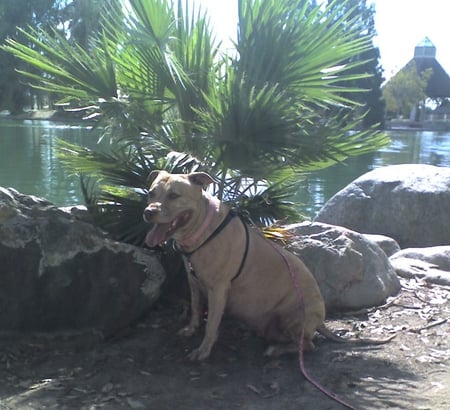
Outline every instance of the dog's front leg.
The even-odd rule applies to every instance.
[[[199,326],[203,308],[202,297],[199,283],[197,278],[190,271],[188,274],[188,281],[190,289],[191,305],[191,316],[189,324],[181,329],[177,334],[184,336],[191,336],[195,333]]]
[[[218,330],[225,309],[229,287],[229,283],[225,286],[218,286],[208,290],[208,316],[204,338],[200,346],[189,354],[190,360],[204,360],[209,356],[212,348],[217,338]]]

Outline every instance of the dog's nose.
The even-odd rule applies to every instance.
[[[143,214],[143,218],[145,222],[151,222],[153,217],[158,213],[158,210],[154,208],[152,208],[146,207]]]

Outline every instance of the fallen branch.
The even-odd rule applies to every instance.
[[[396,306],[395,301],[399,299],[402,295],[400,292],[397,296],[393,297],[386,303],[384,305],[371,307],[369,308],[363,308],[358,310],[352,311],[347,311],[342,314],[342,316],[357,316],[364,315],[375,312],[379,310],[383,310],[387,309],[395,304]]]
[[[419,333],[423,330],[426,330],[433,327],[443,324],[447,322],[449,318],[445,318],[445,319],[438,320],[421,327],[412,328],[408,329],[409,332],[418,333]]]

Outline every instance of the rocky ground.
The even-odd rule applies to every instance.
[[[186,358],[188,351],[199,344],[201,335],[188,339],[175,335],[185,322],[187,302],[162,302],[137,325],[111,340],[101,341],[94,332],[21,335],[2,332],[0,336],[0,409],[186,409],[312,409],[319,410],[344,408],[320,392],[304,379],[295,356],[272,359],[263,357],[264,342],[231,318],[224,321],[219,339],[210,358],[202,363],[192,363]],[[305,355],[305,366],[311,377],[358,409],[450,409],[450,287],[429,285],[416,279],[402,279],[403,288],[399,296],[390,300],[385,306],[332,319],[326,322],[332,329],[345,336],[386,337],[396,332],[397,337],[387,344],[379,346],[358,346],[337,344],[318,338],[316,351]]]

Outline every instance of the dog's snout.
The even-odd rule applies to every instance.
[[[158,209],[152,207],[149,207],[145,208],[143,215],[145,221],[148,222],[152,222],[153,217],[159,212]]]

